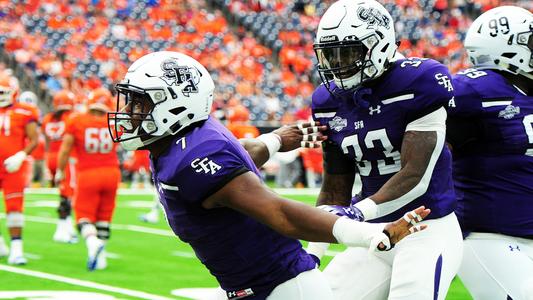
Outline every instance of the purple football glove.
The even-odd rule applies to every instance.
[[[356,207],[352,205],[348,206],[332,205],[322,205],[317,207],[318,208],[323,210],[341,217],[345,216],[353,220],[359,221],[363,221],[364,219],[363,215],[360,210]]]

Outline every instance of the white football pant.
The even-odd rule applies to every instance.
[[[326,278],[322,272],[317,269],[313,269],[299,274],[299,275],[277,286],[266,299],[269,300],[333,300],[334,298],[330,287]]]
[[[464,257],[458,275],[475,300],[491,300],[500,299],[505,300],[510,298],[514,300],[533,300],[533,240],[508,236],[500,234],[488,233],[481,233],[473,232],[466,239],[464,243]]]
[[[392,250],[385,252],[374,251],[370,252],[367,248],[349,248],[334,257],[328,266],[324,269],[324,274],[329,280],[335,299],[340,300],[354,300],[358,299],[371,300],[391,299],[396,300],[444,300],[452,280],[456,274],[461,262],[463,251],[463,244],[461,231],[455,214],[451,213],[445,217],[419,222],[428,225],[426,230],[409,235],[397,244]]]

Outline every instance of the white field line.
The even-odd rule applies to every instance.
[[[26,269],[4,265],[0,263],[0,270],[3,271],[34,277],[56,281],[73,285],[81,286],[114,293],[125,295],[142,299],[157,300],[175,300],[174,298],[170,298],[156,295],[144,292],[111,286],[88,281],[71,278],[38,271],[34,271]]]
[[[112,230],[123,230],[139,232],[157,235],[174,237],[175,235],[169,230],[160,229],[147,227],[136,225],[112,224]],[[38,216],[24,215],[26,221],[41,223],[52,224],[57,224],[57,219],[55,218]],[[0,213],[0,218],[5,218],[5,213]]]
[[[317,196],[319,192],[319,188],[274,188],[273,190],[277,193],[283,195],[313,195]],[[118,195],[142,195],[153,196],[153,189],[138,189],[122,188],[118,188]],[[31,194],[44,194],[57,195],[58,193],[57,188],[26,188],[24,193]]]

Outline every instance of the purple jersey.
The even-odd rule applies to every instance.
[[[216,120],[209,118],[203,124],[175,137],[168,150],[159,157],[151,161],[154,172],[154,180],[169,223],[173,231],[181,240],[190,244],[200,260],[217,279],[223,289],[230,293],[250,289],[255,293],[255,299],[264,299],[274,287],[296,276],[302,272],[315,268],[315,261],[303,250],[299,241],[283,236],[248,216],[228,208],[203,209],[202,202],[237,176],[250,171],[259,176],[259,172],[247,152],[228,130]]]
[[[458,198],[457,214],[464,231],[491,232],[515,236],[533,237],[533,96],[527,96],[518,89],[507,82],[505,78],[496,72],[489,70],[468,69],[454,76],[454,85],[456,89],[455,101],[449,104],[448,138],[453,148],[454,179]]]
[[[401,169],[400,153],[405,130],[409,123],[446,106],[453,95],[453,89],[450,82],[451,78],[446,67],[435,61],[427,59],[410,58],[396,61],[390,69],[378,79],[354,92],[333,91],[334,96],[322,85],[313,93],[312,106],[314,119],[330,126],[327,132],[329,143],[339,149],[355,163],[362,180],[362,198],[373,195],[395,174]],[[394,212],[372,221],[377,222],[394,221],[408,211],[423,205],[432,210],[427,219],[437,218],[447,215],[453,211],[456,203],[451,175],[451,159],[449,150],[444,144],[444,134],[442,134],[441,148],[436,149],[435,156],[436,161],[426,192],[414,199],[396,200],[398,207]]]

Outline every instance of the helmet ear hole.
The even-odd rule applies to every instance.
[[[183,107],[179,107],[175,108],[169,110],[169,112],[177,116],[178,115],[184,111],[186,110],[186,108],[182,106]]]
[[[190,113],[192,114],[188,114],[188,117],[189,119],[193,119],[194,118],[194,114]]]

